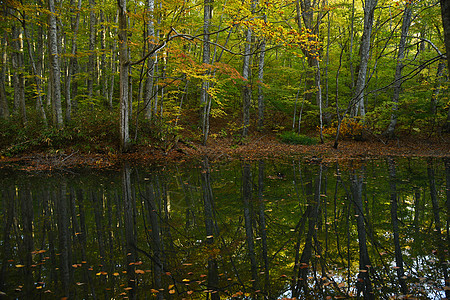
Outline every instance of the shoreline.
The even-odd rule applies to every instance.
[[[357,141],[351,140],[340,141],[338,149],[333,148],[333,141],[328,141],[323,144],[311,145],[291,145],[282,143],[274,136],[260,134],[248,137],[247,143],[237,144],[230,138],[222,138],[213,140],[206,146],[180,141],[173,147],[167,150],[150,146],[137,146],[128,153],[82,153],[78,151],[64,150],[41,152],[33,152],[29,154],[12,157],[0,157],[0,168],[10,167],[28,171],[47,171],[85,167],[98,169],[119,167],[125,163],[133,165],[139,164],[146,165],[156,165],[194,161],[206,156],[213,161],[301,158],[310,161],[331,162],[344,160],[362,160],[392,156],[397,157],[450,157],[450,139],[431,139],[407,138],[394,140],[384,143],[378,140]]]

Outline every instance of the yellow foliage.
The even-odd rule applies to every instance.
[[[341,139],[350,138],[361,137],[366,126],[364,122],[358,117],[351,118],[345,118],[342,120],[339,134]],[[336,136],[337,129],[338,125],[337,121],[332,124],[332,125],[328,127],[323,129],[323,134],[327,136]]]

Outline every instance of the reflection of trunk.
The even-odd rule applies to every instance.
[[[265,208],[263,196],[264,188],[264,160],[260,160],[259,163],[258,189],[259,211],[259,218],[260,232],[262,243],[262,257],[264,264],[264,274],[265,276],[264,291],[269,294],[270,285],[269,276],[269,265],[268,252],[267,237],[265,215],[265,211],[264,213]]]
[[[320,204],[320,195],[322,180],[322,165],[320,165],[319,173],[315,180],[314,186],[314,190],[313,192],[312,179],[307,183],[306,188],[306,193],[307,197],[308,205],[306,213],[308,217],[308,230],[305,242],[304,249],[301,256],[299,264],[299,269],[297,279],[297,283],[294,296],[298,297],[302,289],[307,296],[308,290],[307,278],[310,269],[309,266],[312,255],[313,249],[313,238],[316,232],[316,227],[318,216]]]
[[[131,192],[131,187],[130,170],[128,165],[124,165],[122,172],[122,186],[124,214],[124,218],[125,240],[126,241],[125,250],[128,280],[128,286],[129,288],[128,295],[130,299],[136,299],[136,280],[134,263],[136,262],[136,239],[134,227],[134,213],[133,198]]]
[[[427,159],[427,170],[429,182],[430,193],[433,211],[435,224],[435,229],[439,236],[441,235],[441,224],[439,212],[439,205],[437,197],[437,193],[435,180],[434,163],[432,158]]]
[[[252,212],[252,207],[251,203],[252,197],[252,182],[250,165],[246,163],[243,165],[242,182],[243,185],[242,190],[243,194],[244,214],[245,226],[246,234],[246,238],[251,266],[251,271],[253,283],[253,287],[256,291],[259,285],[257,271],[257,263],[255,253],[253,235],[252,220],[251,216]]]
[[[444,276],[444,281],[448,287],[450,280],[448,273],[448,268],[447,263],[444,251],[448,250],[446,246],[448,242],[444,241],[442,235],[441,231],[440,210],[438,201],[437,194],[435,179],[434,163],[433,158],[427,158],[427,170],[429,182],[431,200],[434,217],[435,226],[435,230],[437,234],[438,246],[438,254]],[[450,290],[446,288],[446,297],[450,299]]]
[[[214,227],[213,200],[213,195],[211,185],[210,174],[210,170],[207,157],[205,157],[202,164],[202,176],[201,174],[203,192],[204,208],[205,222],[206,234],[207,238],[206,238],[209,250],[213,250],[214,246],[214,236],[217,232]],[[208,289],[213,291],[210,295],[212,300],[220,300],[219,294],[217,291],[219,281],[218,274],[218,268],[217,261],[213,255],[208,256]],[[214,251],[209,251],[212,253]]]
[[[99,254],[101,258],[101,263],[104,267],[105,265],[105,248],[106,250],[104,239],[104,232],[105,232],[102,220],[103,214],[103,200],[101,194],[99,197],[99,191],[92,191],[91,194],[91,202],[94,209],[94,213],[96,229],[97,233],[97,239],[99,250]]]
[[[155,194],[153,184],[150,184],[146,190],[145,204],[147,208],[148,212],[148,218],[150,222],[151,226],[151,243],[149,243],[152,249],[154,262],[153,267],[153,271],[154,281],[156,289],[162,288],[161,277],[163,267],[161,259],[162,245],[161,246],[160,228],[158,214],[158,209],[155,203]],[[157,293],[157,299],[163,299],[162,293]]]
[[[11,253],[11,234],[13,222],[15,217],[15,205],[16,199],[14,196],[14,190],[11,188],[2,190],[2,213],[4,217],[3,222],[4,222],[3,233],[3,237],[1,247],[1,252],[0,283],[0,290],[4,292],[6,285],[5,281],[8,277],[7,268]]]
[[[357,174],[353,174],[351,181],[351,190],[354,203],[355,207],[355,212],[357,224],[358,239],[359,247],[359,267],[360,271],[358,275],[358,281],[356,285],[357,289],[358,297],[362,293],[365,299],[374,299],[372,284],[369,275],[369,269],[371,265],[367,247],[366,236],[366,232],[363,208],[362,194],[363,182],[364,178],[363,175],[359,176]]]
[[[33,264],[32,251],[34,250],[33,233],[33,201],[31,192],[28,185],[24,185],[19,192],[19,196],[21,212],[22,222],[22,236],[23,242],[20,252],[24,254],[22,261],[25,266],[23,270],[24,271],[23,275],[25,284],[25,292],[30,296],[32,295],[34,288],[34,283],[31,264]]]
[[[446,179],[446,197],[447,217],[447,225],[446,223],[447,231],[447,240],[449,240],[450,242],[450,235],[449,231],[450,221],[450,158],[444,158],[445,169]]]
[[[56,208],[58,219],[58,231],[60,267],[61,281],[62,281],[63,289],[64,296],[70,297],[71,270],[72,270],[71,263],[71,245],[69,229],[70,224],[69,223],[68,205],[66,196],[67,184],[64,179],[60,184],[59,189],[59,194],[56,195]]]
[[[81,261],[86,261],[87,258],[86,253],[87,242],[86,240],[85,215],[83,203],[83,193],[81,189],[77,189],[76,191],[71,187],[70,198],[70,203],[72,226],[72,230],[74,238],[73,253],[72,257],[72,261],[76,262]],[[86,294],[88,293],[88,288],[90,288],[90,292],[93,299],[96,299],[96,295],[95,290],[92,283],[92,277],[87,265],[83,267],[83,280],[88,283],[88,286],[84,286]],[[80,257],[76,257],[77,253],[77,247],[81,253]],[[78,202],[78,213],[76,207]],[[79,215],[79,223],[77,215]]]
[[[398,278],[400,284],[402,295],[408,295],[408,289],[405,281],[403,263],[403,259],[400,245],[399,234],[399,230],[397,210],[398,210],[398,202],[396,188],[396,174],[395,163],[392,158],[388,158],[388,163],[389,173],[390,181],[389,179],[391,198],[391,220],[393,229],[393,233],[395,250],[396,269]]]

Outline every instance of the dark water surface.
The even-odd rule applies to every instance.
[[[197,163],[151,168],[126,166],[120,171],[105,171],[85,170],[62,174],[25,173],[18,171],[0,170],[0,292],[5,299],[123,299],[279,299],[286,298],[313,299],[394,299],[408,296],[412,299],[443,299],[450,296],[448,279],[449,239],[450,160],[442,159],[386,159],[325,164],[299,161],[210,162],[206,159]]]

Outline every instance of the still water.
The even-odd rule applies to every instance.
[[[129,167],[111,171],[77,170],[50,174],[0,170],[0,293],[4,299],[231,299],[350,299],[354,298],[377,299],[443,299],[449,297],[448,266],[450,175],[450,160],[435,158],[386,159],[332,163],[290,161],[212,162],[205,158],[201,161],[161,167]]]

